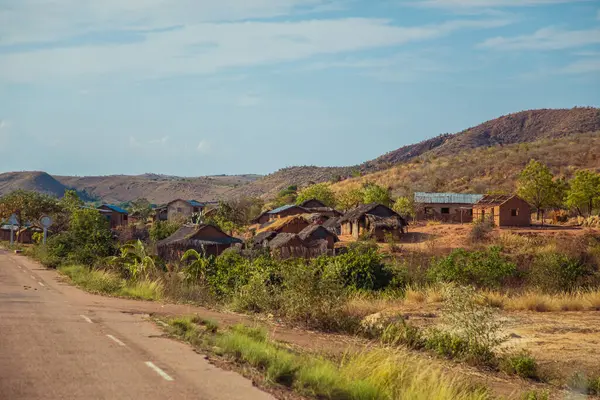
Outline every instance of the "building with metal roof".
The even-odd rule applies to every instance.
[[[416,192],[414,195],[414,200],[416,211],[416,220],[435,220],[444,222],[467,223],[472,222],[473,218],[473,206],[485,196],[481,194],[449,193]]]

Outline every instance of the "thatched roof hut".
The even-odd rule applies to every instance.
[[[330,249],[334,249],[335,243],[339,241],[339,239],[336,234],[327,229],[321,225],[311,225],[300,232],[298,236],[310,246],[308,247],[314,247],[318,245],[322,245],[322,243],[316,243],[319,242],[325,241],[326,248]]]
[[[159,256],[166,260],[178,260],[188,249],[194,249],[206,255],[220,255],[223,251],[237,243],[243,243],[240,239],[228,235],[215,226],[206,224],[190,224],[183,226],[172,235],[165,239],[158,242],[157,247]]]
[[[388,233],[397,238],[404,232],[404,227],[408,225],[405,219],[388,207],[377,203],[372,203],[359,206],[345,214],[339,221],[343,235],[351,235],[357,239],[363,234],[367,234],[372,236],[379,240],[383,240]]]
[[[262,225],[257,231],[257,234],[268,231],[280,233],[293,233],[297,234],[305,228],[310,224],[307,220],[304,215],[291,215],[291,216],[279,218]]]

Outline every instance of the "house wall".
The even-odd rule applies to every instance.
[[[518,197],[513,197],[501,206],[499,208],[499,221],[498,226],[531,226],[531,210],[528,203]],[[513,211],[515,211],[517,215],[513,215]]]
[[[472,219],[476,221],[491,220],[496,226],[500,226],[499,214],[500,214],[500,206],[489,206],[475,205],[473,210],[474,214]]]
[[[269,215],[267,214],[263,214],[265,215],[261,215],[257,220],[257,223],[261,225],[269,221],[270,219]]]
[[[108,207],[102,206],[101,205],[100,209],[107,211],[111,212],[110,213],[102,214],[107,216],[109,220],[111,229],[113,229],[123,225],[127,225],[128,223],[128,216],[125,214],[120,213],[113,210]]]
[[[170,203],[167,207],[167,218],[170,222],[172,220],[183,219],[187,219],[191,217],[194,211],[194,207],[191,206],[187,201],[181,200],[177,200]]]
[[[462,204],[458,203],[450,204],[433,204],[423,203],[419,205],[416,215],[416,220],[435,220],[444,222],[465,223],[470,223],[473,219],[473,204]],[[447,208],[448,208],[449,213],[443,214],[441,210]]]

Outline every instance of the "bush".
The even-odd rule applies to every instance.
[[[155,221],[152,225],[149,231],[149,236],[152,241],[159,241],[164,239],[170,236],[174,233],[181,227],[180,223],[172,221]]]
[[[439,356],[451,359],[466,359],[470,351],[469,342],[462,338],[454,334],[437,329],[431,329],[425,342],[425,348],[435,353]]]
[[[552,293],[564,291],[572,292],[581,287],[585,278],[593,274],[593,270],[587,265],[579,261],[579,259],[562,254],[554,253],[542,253],[536,257],[529,273],[529,281],[543,291]]]
[[[521,352],[521,353],[509,355],[502,360],[501,365],[501,369],[507,373],[513,374],[526,379],[539,379],[537,363],[533,357],[526,352]]]
[[[467,346],[465,357],[470,362],[486,365],[492,365],[496,362],[495,353],[499,346],[506,341],[508,337],[501,335],[502,325],[497,310],[485,304],[483,297],[475,292],[472,287],[459,287],[451,285],[446,288],[445,301],[442,317],[449,333],[457,337],[460,341],[450,337],[438,336],[437,342],[441,344],[442,348],[454,351],[461,348],[461,341],[466,342]],[[434,331],[433,338],[437,335]]]
[[[348,252],[332,258],[328,257],[323,257],[317,260],[317,264],[321,265],[328,264],[328,267],[340,276],[344,285],[355,290],[378,290],[388,286],[393,276],[387,268],[377,247],[369,244],[356,244],[351,246]]]
[[[489,235],[493,230],[495,226],[493,221],[487,220],[482,221],[478,221],[474,222],[473,226],[469,234],[468,238],[471,243],[478,243],[487,240]]]
[[[473,284],[481,287],[492,288],[499,287],[506,279],[515,275],[517,271],[515,264],[508,261],[500,252],[500,248],[495,245],[484,251],[478,251],[470,252],[463,249],[453,250],[451,254],[444,258],[436,260],[428,272],[429,278],[435,281],[452,282],[460,284]]]

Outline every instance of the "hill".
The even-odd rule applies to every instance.
[[[289,186],[331,181],[343,181],[335,187],[349,186],[366,179],[349,178],[359,173],[399,191],[402,185],[419,190],[465,190],[478,191],[498,185],[506,189],[514,185],[514,169],[522,167],[525,158],[533,155],[542,160],[551,159],[553,168],[558,171],[578,163],[583,163],[588,168],[596,168],[590,152],[598,151],[581,143],[581,138],[586,138],[598,146],[597,137],[592,132],[600,132],[600,108],[587,108],[529,110],[506,115],[454,134],[444,134],[415,144],[407,145],[360,165],[344,167],[327,167],[305,166],[285,168],[263,177],[255,175],[213,176],[186,178],[153,174],[133,176],[119,175],[89,177],[51,176],[43,172],[16,172],[0,174],[0,195],[15,189],[35,190],[60,196],[66,188],[73,188],[89,198],[118,203],[145,197],[155,203],[164,203],[176,197],[201,200],[213,200],[245,196],[273,197],[277,192]],[[569,143],[570,139],[576,142],[578,151],[588,155],[582,159],[569,148],[561,148],[561,143]],[[532,143],[527,153],[519,144]]]
[[[59,197],[63,195],[67,187],[46,172],[36,171],[31,171],[27,172],[10,172],[0,174],[0,194],[7,193],[19,189],[35,191]]]
[[[335,191],[341,191],[359,187],[366,182],[373,182],[390,189],[394,195],[406,195],[413,191],[482,193],[492,190],[511,192],[515,191],[518,174],[531,159],[540,160],[547,164],[557,177],[571,178],[576,170],[588,169],[600,172],[600,131],[550,139],[543,139],[529,143],[517,143],[509,145],[498,145],[467,150],[454,155],[439,157],[432,153],[427,153],[419,157],[396,166],[360,177],[347,179],[332,186]]]

